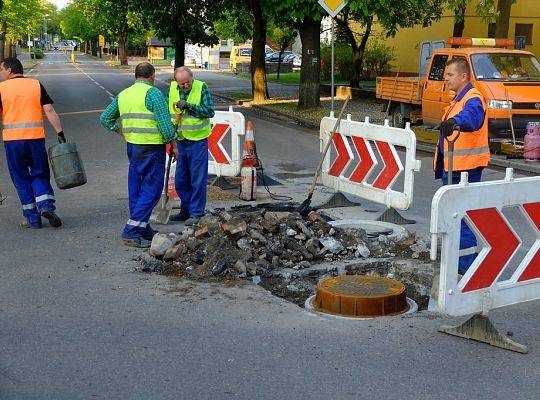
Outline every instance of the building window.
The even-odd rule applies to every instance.
[[[228,44],[228,40],[225,39],[224,41],[223,39],[220,41],[220,45],[223,46],[227,46]]]
[[[444,72],[448,56],[449,55],[435,55],[432,62],[430,71],[429,76],[429,80],[443,81],[444,77]]]
[[[533,24],[515,24],[515,36],[523,36],[527,39],[525,43],[528,45],[532,45],[533,28]]]

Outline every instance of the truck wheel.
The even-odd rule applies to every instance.
[[[405,127],[405,120],[403,117],[402,111],[401,110],[401,106],[398,104],[392,107],[390,113],[390,125],[394,127],[403,128]]]

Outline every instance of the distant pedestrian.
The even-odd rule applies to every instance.
[[[448,88],[456,93],[456,95],[444,112],[440,128],[440,133],[434,160],[435,179],[442,179],[443,185],[447,185],[450,179],[455,183],[459,182],[461,172],[468,172],[468,178],[471,183],[480,181],[483,170],[489,163],[490,157],[486,108],[486,102],[483,96],[471,83],[471,70],[467,61],[463,58],[452,58],[446,65],[444,76]],[[477,256],[476,248],[477,244],[476,237],[466,224],[462,221],[461,230],[459,268],[459,273],[464,274]],[[448,144],[446,139],[455,140],[453,159],[453,178],[448,176]],[[457,137],[458,133],[457,128],[462,133]]]
[[[37,229],[42,227],[42,217],[46,218],[52,227],[60,227],[62,223],[56,212],[54,192],[50,183],[50,173],[47,152],[45,146],[45,130],[43,118],[44,113],[55,132],[65,141],[60,120],[53,106],[53,102],[45,89],[38,80],[23,77],[23,66],[17,58],[7,58],[0,65],[0,74],[3,80],[0,84],[0,92],[3,128],[2,136],[4,144],[9,172],[21,202],[25,221],[20,224],[24,227]]]
[[[206,83],[194,79],[192,71],[186,67],[180,67],[175,70],[174,79],[171,83],[169,93],[169,109],[172,115],[182,113],[178,129],[178,138],[177,143],[179,156],[176,164],[175,183],[175,189],[180,198],[180,210],[179,214],[171,216],[171,221],[185,221],[186,226],[196,225],[205,212],[207,196],[208,160],[208,138],[211,133],[210,119],[215,115],[214,104]]]
[[[157,232],[150,227],[149,218],[161,195],[164,183],[166,153],[165,144],[170,142],[173,153],[177,155],[175,140],[177,135],[172,124],[166,98],[159,90],[153,86],[155,79],[155,69],[151,64],[144,62],[137,65],[135,69],[135,83],[120,93],[106,109],[101,116],[100,121],[106,129],[122,134],[127,143],[127,154],[130,163],[128,177],[128,184],[130,217],[125,226],[122,237],[126,245],[145,248],[150,247],[152,238]]]

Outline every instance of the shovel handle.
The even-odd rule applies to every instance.
[[[67,142],[64,134],[62,130],[61,132],[57,133],[57,137],[58,141],[60,144],[65,143]]]
[[[445,137],[445,139],[448,143],[448,178],[447,180],[448,184],[452,185],[453,183],[453,165],[454,147],[455,143],[458,139],[461,133],[460,128],[459,126],[456,126],[457,134],[453,140],[450,140],[449,137]]]

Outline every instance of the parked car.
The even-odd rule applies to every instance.
[[[278,51],[271,53],[266,56],[266,62],[278,62],[280,57],[280,53],[281,52]],[[295,53],[291,51],[284,51],[281,60],[284,63],[291,63],[292,61],[291,56],[295,57]]]

